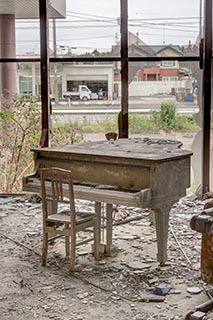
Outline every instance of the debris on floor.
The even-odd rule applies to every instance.
[[[173,206],[170,216],[170,226],[168,246],[168,262],[162,267],[156,261],[156,240],[155,227],[150,224],[148,209],[120,207],[115,209],[127,213],[121,224],[114,223],[113,232],[113,250],[112,257],[103,258],[100,262],[95,262],[91,254],[91,242],[77,250],[76,272],[72,274],[68,272],[69,258],[65,257],[64,240],[60,239],[55,240],[50,244],[47,267],[41,267],[42,228],[41,205],[38,197],[32,197],[28,195],[0,196],[0,281],[1,285],[0,298],[0,320],[54,319],[53,320],[148,320],[156,319],[161,320],[202,319],[213,319],[211,304],[213,297],[213,287],[202,281],[200,265],[201,245],[201,234],[190,229],[190,220],[193,214],[202,210],[206,200],[197,198],[193,193],[181,199]],[[94,205],[89,202],[77,200],[76,205],[82,209]],[[88,235],[80,234],[81,241]]]

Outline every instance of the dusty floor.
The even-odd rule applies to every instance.
[[[103,259],[99,262],[95,262],[91,254],[91,244],[79,247],[75,274],[68,273],[69,261],[64,256],[64,248],[62,238],[49,248],[48,267],[42,267],[40,261],[42,239],[41,230],[41,203],[33,203],[29,196],[0,197],[0,320],[7,320],[55,319],[60,320],[119,320],[184,319],[186,314],[196,306],[209,299],[208,294],[212,295],[212,287],[202,282],[200,275],[200,243],[201,235],[191,230],[189,226],[189,222],[192,215],[203,207],[203,202],[190,195],[179,202],[172,210],[170,222],[169,244],[168,249],[169,260],[167,266],[161,267],[156,262],[156,245],[155,228],[149,224],[149,211],[131,208],[124,208],[130,216],[138,219],[113,228],[113,239],[114,251],[112,257]],[[152,286],[165,283],[171,285],[172,289],[165,297],[165,302],[142,302],[143,298],[152,293]],[[199,288],[199,293],[195,294],[188,292],[193,287]],[[79,202],[79,206],[85,207],[90,204],[84,202]],[[209,313],[206,319],[213,319],[213,314]]]

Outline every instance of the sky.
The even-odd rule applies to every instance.
[[[174,45],[186,45],[190,41],[194,44],[199,33],[200,18],[200,0],[129,0],[128,17],[129,15],[129,31],[139,35],[140,39],[149,45],[173,44]],[[120,28],[119,24],[120,8],[120,0],[67,0],[66,4],[67,18],[56,22],[56,27],[57,47],[64,46],[69,47],[72,52],[78,54],[85,52],[91,52],[95,49],[102,51],[110,51],[112,46],[120,39]],[[17,22],[17,30],[16,34],[17,42],[17,54],[28,51],[39,52],[39,35],[38,22],[29,21],[26,23]],[[50,21],[50,47],[53,47],[53,36],[52,21]]]

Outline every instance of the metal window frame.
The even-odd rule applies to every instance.
[[[210,187],[210,148],[211,114],[211,109],[212,83],[211,85],[212,77],[212,71],[211,73],[212,67],[212,14],[213,16],[212,7],[212,0],[205,0],[204,5],[204,44],[203,75],[203,140],[202,163],[202,194],[209,191]]]
[[[212,0],[204,0],[204,45],[199,56],[181,57],[172,56],[170,57],[128,57],[128,0],[120,0],[120,20],[121,42],[121,57],[85,57],[65,58],[49,57],[48,52],[48,38],[49,34],[48,15],[48,0],[39,0],[40,35],[40,58],[1,58],[0,63],[17,62],[40,62],[41,78],[42,121],[42,136],[41,143],[43,147],[49,146],[50,134],[50,112],[49,89],[49,63],[65,62],[108,62],[121,61],[121,79],[122,83],[121,110],[119,116],[119,138],[128,138],[128,66],[129,62],[140,61],[144,62],[153,61],[175,60],[180,61],[198,61],[203,69],[203,144],[202,161],[203,165],[202,172],[202,193],[209,191],[210,185],[210,132],[211,110],[211,84],[212,76],[211,72],[212,66]]]

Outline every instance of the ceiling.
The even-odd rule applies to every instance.
[[[0,0],[0,14],[14,14],[16,19],[35,19],[39,18],[39,0]],[[51,0],[49,6],[49,18],[64,18],[66,14],[66,0]]]

